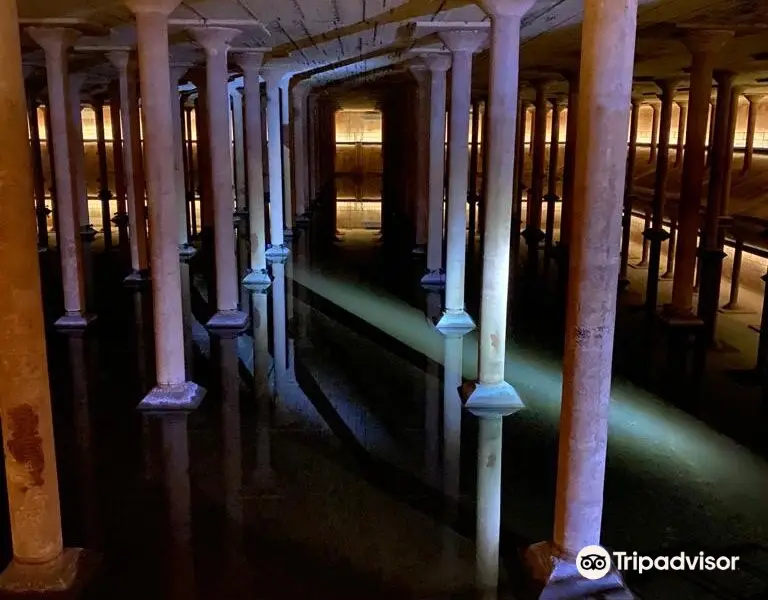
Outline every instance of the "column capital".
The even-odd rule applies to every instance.
[[[680,28],[682,32],[681,40],[692,54],[706,54],[711,55],[721,50],[734,36],[734,31],[722,29],[710,29]]]
[[[292,102],[295,107],[301,108],[303,104],[307,99],[311,88],[311,84],[309,80],[302,80],[296,84],[293,88],[292,98]]]
[[[57,55],[63,55],[65,51],[71,47],[81,37],[81,33],[75,29],[63,27],[29,27],[25,30],[32,40],[44,49],[46,54]]]
[[[454,53],[465,52],[472,54],[481,49],[489,41],[489,34],[487,29],[479,29],[464,28],[444,31],[439,32],[440,39],[449,50]]]
[[[289,65],[283,60],[269,60],[262,66],[261,77],[269,84],[281,86],[284,79],[289,78],[293,73],[293,67]]]
[[[181,0],[125,0],[124,4],[133,14],[148,13],[155,13],[168,16],[181,2]]]
[[[196,43],[202,46],[208,56],[214,56],[227,53],[233,40],[242,33],[242,30],[228,27],[194,27],[187,30]]]
[[[431,54],[422,55],[421,59],[427,67],[432,73],[439,72],[445,73],[450,69],[452,62],[452,58],[450,54],[446,53],[435,53]]]
[[[716,82],[718,87],[719,88],[723,86],[727,87],[731,87],[734,81],[737,74],[732,71],[722,69],[718,69],[713,71],[713,78]]]
[[[105,56],[110,63],[117,69],[119,73],[127,72],[130,59],[130,52],[126,50],[117,50],[115,51],[111,51],[105,54]]]
[[[492,16],[497,17],[522,17],[534,4],[536,0],[482,0],[481,4],[485,11]]]
[[[670,97],[675,93],[681,82],[681,79],[676,77],[672,77],[670,78],[666,78],[660,79],[655,81],[655,83],[661,90],[661,95],[660,95],[662,99],[669,95]]]
[[[751,93],[745,94],[745,98],[752,104],[758,104],[762,102],[767,96],[766,94]]]
[[[195,64],[191,63],[173,63],[173,61],[170,65],[170,71],[169,71],[171,83],[177,85],[181,79],[189,70],[196,66]]]
[[[685,99],[681,99],[675,100],[676,104],[681,108],[687,108],[689,103],[689,101],[686,97]]]
[[[260,71],[264,62],[264,52],[250,52],[248,53],[238,53],[233,55],[234,62],[239,66],[243,73],[254,73],[258,74]]]
[[[553,110],[563,110],[566,106],[566,99],[558,96],[554,96],[549,98],[549,102],[552,104]]]
[[[70,73],[69,80],[71,88],[79,93],[81,91],[82,87],[87,79],[88,75],[86,72],[78,72],[74,73]]]

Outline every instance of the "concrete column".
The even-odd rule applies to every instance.
[[[649,102],[649,105],[652,109],[652,126],[650,148],[650,153],[648,163],[652,164],[656,161],[658,153],[658,145],[659,133],[661,118],[661,103],[657,101]]]
[[[677,218],[671,220],[668,246],[666,270],[660,277],[663,280],[668,280],[673,279],[674,273],[674,260],[676,249],[677,225]]]
[[[731,276],[731,282],[729,300],[727,304],[723,306],[723,310],[728,311],[737,311],[741,308],[739,304],[740,278],[742,262],[743,248],[743,241],[740,239],[736,239],[734,249],[734,255]]]
[[[410,70],[417,84],[417,117],[416,154],[417,165],[416,174],[416,184],[417,188],[415,218],[415,246],[413,250],[413,255],[425,255],[428,242],[429,190],[428,178],[429,162],[428,146],[429,138],[430,101],[429,97],[430,77],[427,66],[421,61],[412,61],[409,65]]]
[[[552,105],[552,118],[549,159],[548,176],[548,190],[545,196],[547,203],[547,216],[545,232],[545,253],[549,258],[553,246],[554,230],[555,204],[560,198],[557,193],[557,179],[559,147],[559,130],[560,114],[563,106],[558,98],[553,98],[549,100]]]
[[[247,166],[247,181],[250,255],[249,272],[242,283],[254,291],[263,291],[270,285],[271,281],[267,271],[265,235],[264,190],[262,153],[263,155],[261,112],[260,73],[263,57],[261,53],[239,54],[236,59],[243,72],[244,78],[245,104],[244,127],[246,152],[248,157]]]
[[[477,210],[479,199],[477,186],[479,143],[480,117],[480,101],[476,99],[472,103],[472,116],[471,125],[469,187],[468,195],[469,209],[469,222],[468,226],[470,247],[474,249],[474,241],[477,230]]]
[[[703,339],[708,343],[714,342],[717,316],[720,300],[720,288],[722,276],[722,261],[726,255],[723,249],[725,238],[725,219],[728,214],[728,206],[730,194],[735,129],[738,112],[738,100],[741,90],[733,86],[736,73],[717,70],[714,74],[717,85],[717,108],[713,156],[703,234],[703,242],[699,260],[700,274],[700,291],[698,309],[698,316],[704,323]]]
[[[430,84],[430,110],[429,129],[428,218],[427,257],[426,272],[420,281],[423,287],[442,287],[445,283],[445,272],[443,268],[443,226],[445,162],[446,83],[446,73],[451,64],[451,57],[447,55],[430,55],[423,58],[431,73]]]
[[[47,220],[47,216],[50,212],[47,208],[45,202],[45,182],[37,110],[38,112],[38,102],[32,93],[28,92],[26,100],[27,104],[27,118],[29,126],[33,176],[33,185],[35,201],[35,212],[36,216],[38,248],[46,250],[49,246]]]
[[[269,197],[270,243],[266,253],[268,259],[280,259],[286,257],[290,251],[289,247],[284,244],[283,193],[282,141],[281,143],[282,129],[280,110],[280,84],[286,73],[285,68],[268,65],[263,68],[262,75],[266,82],[267,92],[267,116]]]
[[[128,222],[126,199],[127,195],[123,153],[124,153],[121,122],[120,95],[120,80],[110,83],[110,110],[113,148],[113,163],[115,183],[115,193],[117,209],[112,221],[118,226],[119,242],[120,247],[124,249],[129,247]]]
[[[648,269],[649,249],[650,245],[648,240],[645,236],[642,243],[641,259],[638,263],[634,265],[634,268],[639,269]],[[651,228],[651,209],[646,208],[644,214],[643,233]]]
[[[295,205],[297,220],[301,219],[306,222],[304,216],[308,208],[307,186],[309,166],[307,160],[306,126],[307,120],[307,98],[309,90],[309,82],[305,81],[297,84],[293,87],[292,101],[293,111],[293,124],[292,131],[294,154],[294,162],[293,166],[295,194]]]
[[[447,232],[446,249],[446,286],[445,311],[436,328],[445,334],[465,333],[475,328],[475,324],[465,310],[464,299],[466,244],[466,205],[468,182],[469,154],[467,144],[469,132],[469,114],[471,98],[472,55],[486,42],[488,35],[484,32],[468,29],[441,33],[440,38],[452,53],[452,66],[448,156],[449,164],[448,201],[446,225]]]
[[[665,311],[665,319],[668,323],[698,325],[700,321],[692,314],[692,302],[698,229],[705,163],[705,141],[709,103],[712,87],[713,62],[718,52],[732,36],[732,32],[717,30],[690,30],[684,40],[693,56],[691,76],[686,148],[683,167],[678,215],[678,234],[672,298],[671,304]]]
[[[530,103],[525,100],[521,99],[518,106],[516,129],[516,142],[515,159],[514,186],[513,223],[513,227],[511,244],[514,249],[514,256],[517,257],[519,250],[520,238],[522,226],[522,206],[523,198],[526,188],[524,180],[525,150],[525,130],[527,109]],[[484,184],[487,194],[487,172],[484,176]],[[488,158],[487,153],[485,155],[486,163]]]
[[[575,159],[578,118],[579,85],[580,79],[578,71],[566,73],[569,87],[566,143],[564,161],[562,202],[561,213],[561,226],[560,243],[565,255],[563,274],[567,273],[567,255],[571,237],[571,227],[573,212],[572,208],[573,204]]]
[[[92,104],[95,115],[96,130],[97,138],[97,149],[99,173],[99,182],[100,188],[99,195],[102,206],[102,233],[104,237],[105,248],[110,249],[112,244],[110,213],[109,202],[113,196],[109,188],[107,155],[104,119],[104,102],[103,97],[99,96],[93,98]]]
[[[291,143],[290,129],[291,123],[290,111],[291,107],[290,96],[290,83],[291,73],[286,73],[281,80],[280,84],[281,114],[282,163],[283,173],[284,207],[284,237],[290,240],[293,234],[294,208],[293,195],[291,157],[290,143]]]
[[[68,104],[71,117],[70,143],[72,174],[75,189],[80,230],[79,232],[84,241],[92,241],[97,232],[90,223],[89,217],[87,191],[85,177],[84,141],[83,136],[81,91],[87,77],[87,73],[72,73],[69,75]]]
[[[217,313],[205,325],[213,329],[241,329],[247,324],[247,313],[238,310],[238,282],[233,225],[233,187],[231,163],[231,149],[228,84],[227,55],[230,43],[242,31],[230,28],[196,28],[191,31],[197,42],[204,47],[206,55],[206,92],[213,189],[216,288]]]
[[[632,210],[634,197],[634,173],[637,150],[637,140],[639,120],[639,114],[642,104],[640,95],[631,99],[632,106],[630,118],[629,141],[625,182],[624,203],[622,217],[622,239],[619,278],[619,287],[626,287],[629,283],[628,274],[629,249],[630,251]]]
[[[198,94],[195,106],[196,122],[198,141],[197,145],[198,171],[200,195],[200,217],[201,237],[205,245],[211,243],[213,227],[213,199],[209,136],[207,100],[205,92],[206,84],[205,70],[201,73],[196,71],[195,84],[198,90]]]
[[[239,214],[244,214],[246,210],[247,187],[246,180],[246,170],[244,118],[244,99],[240,89],[230,89],[229,94],[229,102],[231,106],[232,116],[232,123],[234,154],[234,184],[236,212]]]
[[[176,189],[178,230],[177,238],[179,257],[185,260],[195,255],[196,249],[189,244],[187,221],[187,211],[186,192],[184,180],[184,152],[182,128],[182,120],[183,116],[181,111],[179,85],[181,80],[193,65],[187,64],[172,64],[170,68],[170,84],[172,121],[174,140],[174,170]]]
[[[480,316],[478,380],[466,399],[466,408],[481,419],[478,446],[476,584],[481,591],[494,590],[498,584],[500,519],[501,507],[501,441],[502,417],[516,412],[524,407],[515,389],[504,380],[506,345],[509,259],[511,234],[512,198],[510,190],[514,189],[514,170],[509,167],[515,163],[520,37],[521,19],[533,4],[533,0],[495,0],[484,3],[492,18],[488,116],[488,128],[492,135],[485,141],[487,152],[487,183],[484,210],[485,237],[483,255],[483,271]],[[466,127],[456,131],[464,132],[466,141]]]
[[[143,163],[143,153],[141,147],[137,87],[137,66],[135,60],[131,60],[129,51],[114,51],[107,54],[109,60],[118,71],[119,78],[121,105],[120,116],[125,147],[123,155],[123,168],[126,184],[128,221],[132,273],[124,281],[129,284],[140,283],[148,279],[149,271],[147,233],[145,211],[145,185]]]
[[[4,0],[0,4],[0,62],[3,66],[3,84],[0,88],[0,129],[3,133],[3,143],[0,147],[0,239],[0,286],[5,290],[14,292],[0,294],[0,408],[13,559],[0,576],[0,593],[63,591],[71,586],[77,573],[78,551],[63,549],[54,439],[46,353],[45,329],[34,219],[27,200],[33,196],[33,175],[29,152],[19,151],[27,146],[26,105],[21,63],[19,28],[16,1]],[[62,112],[65,71],[64,49],[76,37],[73,31],[61,29],[34,29],[29,34],[45,49],[50,82],[58,84],[49,88],[56,105],[55,117],[66,148],[66,131]],[[51,67],[64,67],[53,75]]]
[[[663,227],[666,201],[666,190],[669,167],[669,146],[674,96],[678,84],[678,80],[666,79],[657,83],[661,91],[660,127],[653,201],[651,228],[643,231],[644,239],[649,241],[650,247],[646,296],[645,300],[646,312],[647,316],[655,316],[657,308],[659,279],[661,272],[661,251],[662,243],[668,239],[669,235]]]
[[[47,131],[48,144],[53,150],[57,211],[57,229],[62,269],[65,314],[55,323],[58,328],[84,328],[94,317],[85,313],[85,291],[77,199],[77,187],[73,179],[74,173],[72,159],[74,154],[71,150],[71,111],[69,107],[69,90],[66,51],[79,38],[79,32],[66,28],[28,28],[28,32],[31,38],[44,49],[45,53],[51,127]]]
[[[536,93],[532,143],[533,150],[532,173],[528,196],[527,215],[527,224],[523,234],[528,246],[528,259],[530,264],[536,264],[538,260],[538,245],[545,238],[545,234],[541,229],[541,207],[544,183],[544,167],[546,147],[546,80],[537,80],[533,82]]]
[[[188,175],[187,201],[189,209],[190,227],[190,236],[196,239],[198,230],[197,216],[197,212],[195,204],[197,195],[196,193],[198,180],[197,173],[197,159],[195,151],[195,141],[192,137],[192,126],[193,122],[192,118],[193,106],[189,105],[184,105],[185,129],[186,133],[185,142],[186,146],[185,151],[187,157]]]
[[[552,542],[535,545],[530,554],[538,577],[547,582],[541,595],[541,599],[599,596],[605,591],[624,587],[621,575],[615,570],[592,582],[577,573],[575,558],[582,548],[600,543],[615,318],[619,259],[620,220],[626,172],[626,147],[635,45],[637,1],[617,2],[585,0],[582,38],[579,131],[575,175],[574,216],[565,336],[563,384],[554,533]]]
[[[716,112],[717,110],[715,98],[711,98],[709,111],[708,122],[707,147],[706,162],[707,167],[711,166],[712,159],[714,152],[715,129],[716,121]]]
[[[684,153],[686,132],[688,109],[688,100],[678,100],[677,103],[679,107],[678,133],[676,149],[676,153],[674,167],[677,168],[682,165],[683,157]]]
[[[761,313],[761,318],[757,354],[756,368],[757,374],[763,378],[768,374],[768,271],[761,278],[765,283],[765,288]]]
[[[168,14],[178,5],[178,0],[130,0],[127,7],[135,14],[141,90],[148,91],[142,98],[142,111],[145,128],[146,168],[150,221],[153,306],[157,384],[141,402],[138,408],[146,410],[191,410],[198,406],[205,391],[195,383],[186,380],[184,358],[183,316],[180,268],[178,254],[178,207],[174,166],[174,142],[170,90],[170,68],[168,50]]]
[[[754,148],[754,136],[755,132],[759,105],[767,96],[763,94],[749,94],[745,96],[749,103],[745,151],[742,172],[745,173],[751,168]]]

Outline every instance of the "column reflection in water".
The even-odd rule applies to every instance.
[[[287,337],[286,308],[286,289],[285,266],[284,262],[272,262],[272,269],[273,282],[271,287],[272,303],[273,335],[274,374],[276,402],[276,418],[281,422],[287,420],[288,412],[281,400],[286,396],[289,379]]]
[[[447,335],[444,339],[443,421],[443,441],[442,464],[443,492],[445,500],[445,519],[446,523],[443,547],[443,557],[447,565],[457,558],[459,549],[458,543],[460,538],[453,531],[452,526],[457,516],[460,492],[460,470],[462,407],[459,389],[462,383],[463,346],[464,337]]]
[[[167,412],[144,416],[147,426],[160,431],[163,486],[165,491],[167,526],[166,564],[168,569],[166,597],[172,600],[194,600],[196,593],[194,556],[193,551],[188,439],[188,412]],[[145,454],[157,455],[148,448]]]
[[[286,312],[287,318],[291,320],[287,324],[290,335],[287,340],[287,376],[290,383],[296,383],[295,372],[295,340],[297,331],[296,328],[297,321],[293,294],[294,282],[293,278],[294,274],[294,256],[289,256],[285,263],[285,282]]]
[[[272,488],[274,484],[274,475],[271,463],[271,421],[272,399],[274,391],[270,378],[272,367],[272,359],[269,353],[269,341],[268,300],[266,293],[253,291],[252,296],[253,358],[253,388],[257,409],[256,440],[256,468],[252,476],[252,483],[258,490],[266,490]]]
[[[96,371],[90,368],[88,342],[82,332],[73,331],[66,334],[69,355],[72,389],[73,413],[73,427],[76,455],[75,459],[76,465],[78,488],[77,498],[81,509],[82,540],[85,546],[91,549],[101,548],[101,530],[99,523],[98,488],[97,490],[89,408],[89,374]]]
[[[425,440],[425,477],[427,483],[438,488],[442,485],[439,477],[440,443],[439,433],[440,421],[440,384],[439,363],[430,360],[425,373],[425,424],[424,428]],[[431,325],[435,324],[441,315],[441,298],[439,292],[429,292],[426,296],[426,318]]]

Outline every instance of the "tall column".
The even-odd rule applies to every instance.
[[[759,105],[767,96],[763,94],[749,94],[745,96],[749,103],[745,150],[742,172],[745,173],[751,168],[754,148],[754,137],[756,126]]]
[[[698,230],[705,163],[705,139],[707,127],[707,117],[712,87],[713,64],[716,54],[732,36],[732,32],[717,30],[690,30],[684,41],[693,55],[691,76],[686,148],[683,167],[679,208],[676,263],[671,304],[665,312],[667,322],[695,325],[701,323],[692,313],[692,301]]]
[[[168,50],[168,14],[178,5],[178,0],[129,0],[128,7],[135,14],[141,90],[145,91],[142,98],[142,111],[145,128],[146,168],[150,221],[154,331],[155,335],[156,376],[157,384],[139,404],[139,409],[154,410],[191,410],[199,405],[206,390],[194,383],[186,380],[184,360],[183,315],[181,292],[181,279],[177,240],[178,224],[176,186],[174,168],[174,142],[170,90],[170,68]]]
[[[429,191],[428,182],[429,159],[428,150],[430,108],[429,90],[430,76],[426,65],[421,61],[412,61],[409,65],[410,70],[417,84],[417,109],[418,113],[416,142],[417,178],[417,186],[415,220],[415,246],[412,254],[419,255],[425,254],[428,242]]]
[[[267,64],[262,71],[262,77],[266,80],[267,96],[267,116],[269,197],[270,243],[266,253],[268,259],[279,259],[287,256],[291,250],[284,244],[283,195],[282,143],[281,141],[282,129],[280,111],[280,83],[286,73],[285,68],[272,66]]]
[[[87,73],[71,73],[69,77],[68,104],[71,117],[70,141],[71,163],[79,218],[80,234],[84,241],[91,241],[97,233],[90,222],[89,216],[87,192],[85,177],[85,166],[81,95],[82,87],[87,77]]]
[[[535,108],[535,119],[533,127],[533,135],[531,143],[533,148],[532,173],[529,189],[527,212],[527,224],[523,234],[528,246],[528,260],[531,265],[537,264],[538,258],[538,245],[545,238],[545,234],[541,229],[541,206],[544,182],[544,169],[546,146],[546,81],[540,79],[533,82],[536,91]]]
[[[291,123],[290,112],[291,105],[290,98],[290,83],[291,73],[286,73],[280,81],[281,115],[282,164],[283,173],[284,207],[284,236],[290,240],[293,234],[294,206],[293,197],[291,157],[290,142],[291,138],[290,133],[290,127]]]
[[[242,32],[236,29],[215,27],[211,28],[196,28],[191,31],[197,42],[204,47],[206,55],[206,90],[213,189],[216,291],[217,312],[207,323],[207,328],[220,329],[239,329],[246,326],[248,315],[238,309],[238,283],[233,226],[233,210],[231,156],[227,55],[230,42]]]
[[[659,132],[661,117],[661,103],[657,101],[649,102],[649,105],[652,110],[652,125],[650,147],[650,151],[648,163],[652,164],[656,161],[658,153],[658,146]]]
[[[196,140],[193,140],[192,131],[193,118],[192,118],[193,106],[185,104],[184,109],[184,125],[186,133],[185,142],[185,151],[187,158],[188,172],[188,179],[187,200],[190,219],[190,236],[196,239],[198,230],[196,203],[196,190],[199,177],[197,177],[198,167],[198,163],[197,156],[195,152]]]
[[[307,120],[307,99],[309,91],[309,81],[303,81],[293,87],[292,101],[293,111],[293,124],[292,128],[294,155],[293,169],[294,173],[295,205],[297,220],[301,219],[306,222],[304,216],[308,208],[307,184],[309,166],[307,160],[306,124]]]
[[[737,238],[734,247],[734,254],[731,275],[731,283],[728,303],[721,308],[726,311],[739,311],[741,308],[739,303],[740,281],[741,268],[742,264],[743,246],[743,241]]]
[[[704,322],[703,341],[710,344],[714,341],[722,275],[722,261],[726,255],[723,250],[730,193],[735,129],[738,112],[738,99],[741,90],[733,86],[736,73],[717,70],[714,74],[717,85],[717,107],[713,159],[709,184],[709,192],[705,216],[703,244],[699,260],[701,279],[698,309],[698,317]]]
[[[634,196],[634,172],[637,154],[637,140],[640,109],[642,105],[642,97],[636,96],[631,99],[632,106],[630,118],[629,143],[625,181],[624,200],[622,218],[622,237],[619,279],[619,285],[624,288],[629,284],[628,271],[629,252],[631,241],[631,231],[632,211]]]
[[[478,445],[476,585],[484,593],[496,589],[498,583],[501,500],[501,444],[502,418],[525,407],[515,389],[504,380],[505,372],[508,290],[512,210],[514,182],[514,170],[509,167],[515,164],[520,35],[521,19],[533,4],[533,0],[488,0],[484,5],[490,13],[492,24],[488,110],[488,128],[492,133],[485,142],[487,151],[486,194],[484,206],[485,235],[480,320],[478,380],[466,401],[466,408],[481,419]]]
[[[566,255],[564,263],[567,267],[567,255],[571,237],[571,227],[573,212],[574,177],[576,145],[578,130],[578,107],[580,78],[578,70],[565,73],[568,80],[569,88],[566,141],[564,161],[562,202],[561,211],[561,229],[559,242]],[[567,268],[563,268],[563,274],[567,274]]]
[[[0,239],[0,286],[14,292],[0,294],[0,411],[13,555],[13,560],[0,576],[0,593],[63,591],[72,585],[77,570],[78,552],[63,549],[55,452],[38,255],[36,248],[35,222],[28,203],[33,194],[33,175],[29,152],[19,151],[27,146],[26,105],[22,71],[17,7],[15,0],[1,0],[0,5],[0,62],[3,66],[3,84],[0,88],[0,129],[3,133],[3,143],[0,147]],[[64,67],[64,48],[76,37],[73,31],[59,29],[45,30],[29,30],[33,38],[45,48],[49,71],[50,91],[56,102],[56,120],[62,120],[63,90],[66,71],[50,72],[52,67]],[[65,128],[60,122],[58,128],[64,135],[63,149],[67,149]]]
[[[551,132],[548,174],[548,189],[545,198],[547,202],[547,214],[545,236],[545,254],[549,257],[553,245],[554,229],[555,203],[560,199],[557,193],[557,179],[559,147],[559,131],[560,113],[563,107],[558,97],[550,99],[552,106]]]
[[[585,0],[582,42],[578,150],[576,154],[574,216],[566,325],[555,519],[553,542],[535,546],[531,558],[537,558],[538,575],[547,582],[540,599],[598,596],[604,591],[624,587],[620,574],[614,569],[601,579],[592,582],[578,574],[575,558],[582,548],[600,543],[617,287],[621,210],[624,193],[627,135],[636,33],[637,1],[613,2]]]
[[[677,80],[665,79],[657,83],[661,90],[660,129],[656,166],[656,172],[653,201],[651,228],[643,232],[645,239],[649,240],[650,246],[650,253],[645,303],[647,316],[652,316],[656,314],[661,261],[661,244],[669,238],[669,234],[663,228],[666,200],[666,190],[669,167],[669,146],[673,104],[675,91],[678,84]]]
[[[247,180],[250,256],[249,273],[243,280],[243,284],[255,291],[265,290],[272,282],[267,272],[265,235],[265,210],[262,154],[263,154],[262,140],[260,72],[264,56],[260,53],[239,54],[236,59],[243,72],[244,78],[245,103],[244,128],[247,159]]]
[[[97,149],[99,173],[99,195],[102,206],[102,224],[105,248],[109,249],[112,245],[112,238],[109,202],[113,196],[109,189],[108,170],[104,116],[104,99],[100,96],[95,96],[93,100],[92,104],[95,115],[96,131],[97,137]]]
[[[519,252],[522,223],[522,208],[523,198],[526,188],[524,180],[525,152],[525,131],[527,110],[529,103],[524,99],[520,99],[517,115],[516,132],[515,168],[514,175],[513,227],[511,244],[513,249],[513,256],[517,257]],[[487,180],[487,172],[484,176],[484,187]],[[484,157],[487,163],[487,153]]]
[[[445,190],[445,139],[447,71],[451,64],[451,57],[447,55],[429,55],[422,58],[430,71],[430,110],[429,127],[428,218],[427,257],[426,272],[421,281],[421,285],[429,287],[440,287],[445,285],[445,273],[443,267],[443,218]]]
[[[678,134],[674,167],[677,168],[682,165],[685,146],[686,131],[688,110],[688,99],[683,100],[678,100],[677,103],[679,107]]]
[[[670,234],[668,246],[666,270],[660,277],[663,280],[668,280],[673,279],[674,273],[674,259],[676,251],[677,225],[677,218],[672,218],[670,225]]]
[[[112,137],[113,161],[115,184],[116,212],[111,222],[118,226],[119,244],[121,248],[129,248],[128,221],[126,199],[127,194],[123,155],[124,151],[121,121],[120,87],[119,80],[110,84],[110,110]]]
[[[707,167],[711,166],[714,148],[716,117],[717,106],[716,105],[716,98],[710,98],[710,104],[708,122],[707,147],[706,160],[706,165]]]
[[[120,116],[125,150],[123,154],[123,170],[126,184],[127,206],[131,263],[132,272],[126,277],[125,282],[129,284],[140,283],[147,280],[149,275],[148,249],[145,210],[145,184],[138,109],[137,78],[137,62],[131,59],[128,51],[114,51],[107,54],[108,59],[118,71],[119,78],[121,111]]]
[[[196,249],[189,244],[187,221],[187,212],[186,191],[184,181],[184,153],[182,129],[182,121],[183,115],[181,111],[179,86],[181,78],[188,72],[192,65],[188,64],[172,64],[170,70],[170,85],[172,121],[174,140],[174,168],[177,204],[177,234],[178,252],[181,259],[188,259],[195,255]]]
[[[469,225],[468,225],[470,245],[474,248],[474,237],[477,232],[477,221],[476,217],[478,201],[477,179],[478,169],[479,140],[480,118],[480,101],[476,99],[472,103],[472,111],[470,147],[469,188],[468,194],[469,210]]]
[[[71,111],[69,107],[69,94],[66,50],[79,38],[79,33],[74,30],[63,28],[28,28],[28,32],[32,39],[44,49],[45,54],[51,128],[46,131],[48,143],[53,152],[57,211],[57,229],[61,261],[65,314],[56,322],[56,326],[62,328],[85,328],[94,317],[85,313],[85,292],[82,257],[81,239],[79,233],[78,206],[76,202],[77,187],[73,179],[72,159],[74,154],[71,150]]]
[[[229,102],[231,107],[234,154],[234,182],[235,202],[236,212],[242,215],[246,210],[246,198],[247,194],[246,175],[246,159],[244,135],[244,99],[240,89],[230,89],[229,94]]]
[[[487,39],[487,34],[477,30],[467,29],[440,33],[441,39],[452,53],[452,67],[448,155],[449,165],[446,256],[446,285],[445,312],[436,327],[443,333],[459,334],[468,332],[475,328],[475,324],[465,310],[464,299],[466,244],[466,205],[468,182],[469,154],[467,144],[469,132],[469,114],[471,98],[471,77],[473,53],[477,51]]]
[[[45,203],[45,181],[38,118],[38,103],[33,93],[27,93],[27,114],[29,126],[33,176],[33,185],[35,201],[35,212],[36,216],[38,248],[46,250],[49,246],[47,220],[48,210]]]

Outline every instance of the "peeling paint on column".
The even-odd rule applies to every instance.
[[[45,466],[45,458],[42,446],[42,439],[39,433],[39,418],[35,409],[30,404],[22,404],[9,410],[8,414],[9,420],[10,439],[7,444],[8,451],[16,462],[25,465],[27,471],[31,478],[31,486],[41,487],[44,483],[43,474]]]

